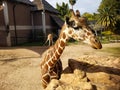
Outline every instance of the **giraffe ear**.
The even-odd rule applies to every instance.
[[[70,19],[67,15],[65,19],[65,20],[68,25],[69,23],[69,19]]]
[[[81,17],[79,10],[76,10],[76,16]]]

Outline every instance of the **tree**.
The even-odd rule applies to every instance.
[[[116,25],[114,25],[118,22],[116,22],[118,19],[118,15],[119,17],[118,12],[120,9],[119,10],[120,4],[119,0],[102,0],[101,4],[100,5],[98,10],[99,14],[98,21],[102,26],[106,27],[107,31],[109,29],[113,31],[114,29],[115,31]]]
[[[114,13],[114,10],[113,12],[112,7],[106,7],[102,9],[99,9],[99,17],[97,23],[100,23],[104,28],[104,30],[106,30],[110,32],[109,35],[108,40],[110,40],[110,35],[114,32],[115,28],[116,20],[116,13]],[[101,35],[101,37],[102,37],[102,36]]]
[[[75,6],[76,0],[69,0],[70,5],[71,4],[73,10],[73,8],[74,4]]]
[[[101,29],[101,33],[103,30],[103,29],[108,31],[104,31],[108,33],[109,31],[109,41],[110,39],[110,35],[114,33],[119,31],[120,30],[119,27],[119,22],[118,24],[119,21],[117,20],[120,20],[118,17],[120,16],[120,12],[118,15],[118,13],[120,9],[119,6],[120,8],[120,0],[102,0],[100,5],[98,9],[98,13],[96,19],[97,17],[97,23],[102,25],[97,25],[103,27]],[[102,35],[101,36],[102,38]]]
[[[99,17],[97,22],[99,23],[104,27],[105,27],[106,30],[110,30],[113,31],[113,29],[116,23],[116,15],[112,9],[112,7],[106,7],[102,9],[99,9]]]
[[[57,2],[56,7],[56,9],[59,11],[60,15],[59,15],[62,20],[65,20],[65,17],[68,16],[69,16],[70,11],[69,7],[67,3],[62,2],[62,5],[59,5]]]
[[[89,20],[95,20],[95,16],[94,15],[87,12],[85,12],[85,14],[84,12],[82,16],[87,18]]]
[[[104,8],[108,7],[112,7],[111,10],[112,11],[113,9],[114,13],[115,11],[116,13],[119,8],[119,4],[117,0],[102,0],[102,1],[99,7],[98,11]]]

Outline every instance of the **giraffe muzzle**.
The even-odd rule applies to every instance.
[[[101,49],[102,47],[102,46],[101,42],[97,39],[93,39],[89,42],[91,42],[91,47],[95,49]]]

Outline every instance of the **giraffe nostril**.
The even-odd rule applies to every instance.
[[[98,42],[97,38],[96,40],[95,38],[95,42]]]

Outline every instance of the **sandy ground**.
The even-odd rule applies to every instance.
[[[39,66],[41,54],[47,49],[47,47],[43,47],[36,46],[32,47],[6,47],[8,48],[1,47],[0,50],[0,90],[41,90],[40,81],[40,68]],[[86,45],[69,45],[71,46],[66,46],[66,47],[61,57],[61,59],[63,64],[63,68],[67,67],[68,61],[68,59],[74,59],[78,58],[82,56],[102,56],[103,58],[112,55],[112,53],[107,53],[103,52],[100,50],[95,50],[90,47]],[[120,47],[120,43],[116,44],[116,43],[112,44],[105,44],[104,43],[103,48],[110,47]]]

